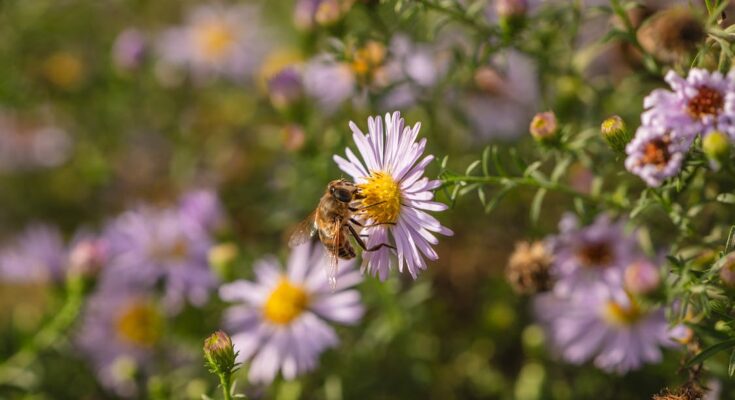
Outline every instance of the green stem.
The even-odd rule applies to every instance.
[[[603,203],[617,209],[626,209],[628,206],[624,203],[607,196],[597,195],[593,195],[579,191],[569,186],[557,182],[543,181],[525,177],[508,177],[486,176],[454,176],[450,177],[442,178],[443,186],[447,186],[457,184],[462,182],[467,183],[476,183],[494,185],[506,185],[510,184],[533,187],[543,189],[564,193],[591,203]]]
[[[223,399],[226,400],[232,400],[231,391],[231,373],[221,373],[223,374],[219,374],[220,382],[222,387],[223,395]]]
[[[67,284],[67,293],[65,303],[56,315],[29,341],[17,352],[0,364],[0,383],[11,384],[23,386],[23,377],[28,375],[26,370],[34,361],[40,351],[51,347],[58,343],[76,319],[83,304],[84,290],[84,283],[82,279],[71,278]]]
[[[416,2],[421,4],[428,8],[443,14],[469,25],[481,33],[490,36],[496,35],[499,32],[491,26],[479,23],[477,20],[469,16],[461,10],[449,8],[436,3],[430,0],[415,0]]]

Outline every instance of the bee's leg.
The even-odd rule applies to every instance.
[[[368,248],[360,236],[356,231],[352,225],[346,224],[350,232],[355,239],[358,244],[363,250],[368,252],[375,251],[383,247],[387,247],[396,250],[396,248],[390,244],[384,243]]]
[[[367,228],[382,225],[396,225],[396,223],[394,222],[374,223],[376,224],[365,225],[361,223],[353,218],[350,218],[350,222],[363,228]]]
[[[381,201],[376,203],[362,207],[348,207],[349,210],[353,212],[360,211],[385,203],[385,201]]]

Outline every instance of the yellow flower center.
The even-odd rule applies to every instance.
[[[198,28],[196,34],[196,40],[199,48],[206,57],[211,60],[216,60],[221,58],[227,54],[235,41],[235,36],[230,26],[220,23],[213,22],[204,25]]]
[[[637,322],[644,314],[639,305],[632,298],[629,306],[623,306],[614,301],[609,301],[605,307],[604,316],[607,321],[613,325],[624,327],[625,326],[629,326]]]
[[[372,172],[366,183],[357,185],[361,194],[365,197],[362,201],[362,207],[366,207],[364,211],[367,218],[372,220],[376,223],[395,223],[399,216],[401,208],[401,192],[399,184],[393,178],[389,173],[377,171],[379,172]]]
[[[127,306],[118,316],[116,320],[115,327],[118,338],[122,341],[141,347],[153,347],[161,336],[163,321],[161,315],[155,307],[142,301],[136,301]]]
[[[293,284],[283,277],[268,298],[263,308],[263,314],[266,319],[274,324],[285,325],[289,323],[303,312],[308,305],[309,300],[307,294],[303,288]]]

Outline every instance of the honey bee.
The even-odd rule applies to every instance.
[[[383,247],[396,248],[386,243],[367,248],[361,236],[355,227],[364,228],[378,225],[393,224],[389,222],[364,225],[359,221],[359,212],[380,203],[365,206],[357,207],[356,201],[364,199],[357,186],[350,182],[343,179],[338,179],[330,182],[317,207],[309,216],[296,227],[289,240],[289,246],[294,247],[305,242],[317,234],[319,239],[326,249],[329,256],[329,261],[326,272],[329,283],[333,289],[336,285],[336,280],[339,258],[347,260],[353,259],[357,254],[350,242],[350,236],[365,251],[374,251]]]

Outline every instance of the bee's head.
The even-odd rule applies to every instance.
[[[343,179],[339,179],[331,182],[328,186],[329,193],[336,199],[341,202],[346,203],[350,203],[355,197],[357,191],[357,187],[353,184]]]

